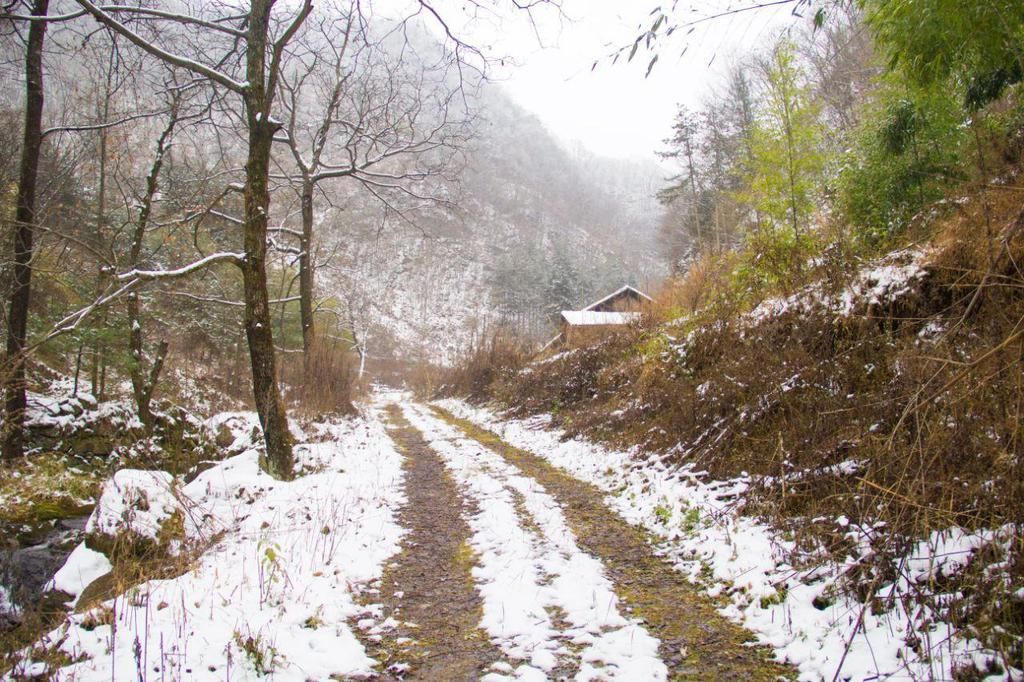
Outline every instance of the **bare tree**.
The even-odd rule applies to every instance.
[[[182,119],[190,118],[182,113],[184,88],[172,87],[169,96],[167,121],[157,138],[153,159],[145,180],[145,188],[140,196],[130,196],[131,203],[138,205],[137,214],[134,218],[127,265],[134,271],[143,267],[143,248],[153,220],[160,187],[160,175],[171,148],[173,136]],[[141,306],[138,291],[130,291],[126,297],[126,307],[130,354],[129,373],[139,418],[148,430],[154,426],[151,402],[167,356],[169,345],[165,339],[159,341],[152,359],[147,368]],[[126,206],[128,213],[132,214],[132,206]]]
[[[348,332],[353,348],[359,357],[359,378],[363,377],[370,351],[374,329],[387,312],[384,307],[392,294],[398,280],[407,274],[410,257],[402,246],[395,248],[384,242],[368,240],[349,240],[344,246],[341,262],[330,267],[330,277],[341,303],[338,309],[329,311],[337,316],[340,326]]]
[[[290,11],[286,20],[273,15],[275,0],[251,0],[247,12],[207,18],[187,13],[161,12],[158,19],[199,32],[205,38],[226,37],[227,48],[212,64],[163,48],[156,37],[144,36],[112,13],[87,0],[76,0],[92,17],[143,50],[174,66],[203,77],[239,97],[244,107],[244,121],[247,134],[247,151],[245,167],[243,237],[244,257],[233,261],[241,269],[245,304],[244,327],[248,343],[256,408],[263,429],[267,456],[265,465],[269,473],[283,479],[292,478],[294,464],[292,450],[293,443],[278,382],[266,268],[270,199],[269,184],[271,149],[280,124],[272,117],[272,108],[288,44],[312,11],[312,0],[306,0]],[[241,81],[226,68],[237,51],[242,51],[243,75]],[[154,20],[151,9],[133,8],[122,13]]]
[[[291,46],[314,9],[311,0],[290,4],[256,0],[239,5],[201,3],[196,0],[138,5],[99,4],[91,0],[73,0],[77,9],[50,16],[48,2],[35,0],[29,10],[15,14],[16,4],[7,4],[0,18],[29,26],[26,55],[27,99],[22,171],[16,219],[15,293],[10,302],[8,345],[16,365],[9,404],[12,413],[24,413],[24,366],[20,364],[25,352],[81,328],[85,320],[150,284],[183,278],[223,263],[232,263],[241,273],[244,320],[255,401],[267,445],[266,468],[277,477],[292,476],[292,441],[278,384],[267,280],[272,152],[275,139],[283,139],[282,124],[272,115],[276,97],[285,90],[280,79],[302,70],[286,71],[286,63],[301,52]],[[135,227],[128,261],[119,263],[112,244],[118,235],[102,235],[103,245],[70,234],[60,236],[78,252],[82,271],[103,262],[102,277],[94,292],[75,291],[77,309],[66,313],[29,345],[26,336],[32,265],[32,229],[37,228],[33,194],[42,139],[42,44],[47,23],[59,21],[82,27],[81,17],[91,18],[112,41],[110,69],[124,70],[119,57],[129,44],[144,54],[217,89],[224,101],[241,104],[222,108],[219,123],[229,135],[214,132],[221,154],[237,145],[236,130],[244,137],[244,181],[230,187],[241,195],[244,212],[236,223],[241,229],[242,250],[224,248],[179,266],[153,262],[143,256],[141,242],[153,218],[153,202],[157,191],[150,183],[120,229]],[[377,90],[355,87],[335,69],[336,109],[354,112],[355,119],[326,117],[318,165],[309,166],[313,190],[304,192],[308,198],[316,194],[316,183],[333,178],[356,177],[368,191],[387,203],[401,196],[423,201],[432,199],[425,180],[447,163],[438,140],[454,95],[442,100],[424,98],[423,82],[398,68],[379,81],[367,80]],[[407,19],[396,23],[392,35],[403,36],[413,15],[439,22],[453,47],[457,80],[462,83],[463,56],[482,54],[457,36],[434,7],[420,1]],[[139,111],[121,116],[105,106],[94,122],[53,129],[97,133],[102,147],[107,128],[155,113]],[[132,377],[137,400],[148,404],[162,355],[160,348],[147,375]],[[216,204],[227,199],[224,193],[193,215],[196,233],[206,215],[233,224],[230,210]],[[107,211],[106,168],[99,169],[103,190],[92,194],[97,225],[105,224]],[[304,288],[311,303],[313,290],[312,231],[307,229],[303,252],[307,258]],[[141,340],[130,321],[129,347],[133,355],[142,355]],[[138,298],[130,296],[127,305],[129,319],[138,322],[142,312]],[[487,11],[505,4],[506,0],[468,4],[468,8]],[[339,45],[334,28],[324,29],[325,45]],[[402,159],[412,153],[431,162],[414,164]],[[18,416],[5,422],[20,437]],[[530,10],[536,3],[511,2],[513,8]],[[155,184],[161,168],[153,163],[149,177]],[[83,42],[90,40],[96,28],[82,31]],[[312,305],[306,305],[306,317],[312,321]],[[306,215],[314,215],[311,200]],[[108,155],[100,152],[100,166]],[[179,251],[172,260],[181,263]]]
[[[307,371],[315,338],[315,199],[323,184],[346,177],[359,183],[385,205],[396,210],[399,195],[423,203],[444,203],[444,199],[425,185],[453,168],[452,159],[466,116],[453,115],[453,101],[459,89],[446,83],[447,57],[434,66],[404,64],[400,48],[389,52],[387,38],[372,38],[356,3],[352,3],[340,16],[323,18],[297,42],[292,57],[293,68],[279,80],[286,122],[279,138],[288,145],[293,165],[282,162],[283,179],[292,186],[300,201],[301,233],[281,232],[298,238],[301,324]]]

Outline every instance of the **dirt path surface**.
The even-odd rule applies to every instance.
[[[397,621],[395,627],[384,631],[379,642],[367,642],[368,653],[382,663],[384,671],[380,679],[478,681],[501,655],[479,628],[481,616],[481,600],[474,587],[470,571],[475,560],[468,544],[470,531],[463,517],[463,501],[455,484],[442,463],[416,430],[405,421],[397,404],[387,408],[390,435],[405,458],[407,503],[399,516],[399,523],[408,530],[402,544],[402,549],[385,572],[381,583],[380,600],[384,606],[384,617]]]
[[[468,437],[497,453],[541,484],[560,504],[580,547],[602,561],[619,597],[632,615],[641,619],[649,632],[660,640],[660,656],[667,666],[672,680],[765,680],[796,679],[794,669],[773,662],[768,648],[751,646],[751,634],[719,614],[713,602],[667,563],[653,554],[650,536],[642,530],[630,525],[605,505],[602,491],[559,470],[538,456],[506,444],[495,435],[437,408],[432,408],[437,416],[459,429]]]

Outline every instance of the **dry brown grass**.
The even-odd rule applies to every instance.
[[[489,397],[491,388],[500,381],[509,379],[524,366],[531,354],[531,346],[507,332],[498,332],[484,339],[468,353],[464,361],[455,367],[441,373],[439,377],[426,375],[432,381],[441,380],[436,392],[443,395],[457,395],[464,396],[471,400],[485,400]]]
[[[314,347],[309,358],[300,353],[281,354],[280,358],[282,383],[291,388],[290,395],[294,406],[301,414],[312,415],[328,413],[349,414],[355,412],[353,402],[363,389],[358,380],[358,360],[353,352],[344,345],[336,342],[325,342]]]
[[[996,183],[967,189],[968,198],[939,203],[917,221],[913,239],[928,246],[924,277],[909,293],[885,305],[863,301],[846,317],[824,306],[795,310],[754,324],[735,301],[713,298],[725,270],[703,260],[657,299],[660,323],[540,363],[494,369],[474,375],[491,381],[489,392],[521,414],[550,412],[567,431],[625,447],[640,444],[725,479],[748,472],[756,483],[746,511],[766,518],[797,540],[796,565],[843,558],[852,548],[834,519],[843,515],[862,528],[879,527],[870,539],[874,556],[849,574],[849,590],[867,600],[871,586],[889,583],[904,569],[901,559],[915,543],[945,529],[1005,529],[1008,539],[982,548],[963,572],[945,578],[946,585],[916,585],[922,602],[941,592],[960,596],[933,607],[1002,655],[1005,664],[1024,667],[1024,599],[1014,593],[1024,585],[1024,371],[1024,214],[1020,202],[1024,189],[1012,174]],[[839,245],[822,260],[815,273],[823,291],[840,291],[863,263]],[[474,385],[474,397],[481,397],[483,380]]]
[[[716,294],[725,289],[732,263],[732,257],[705,254],[692,264],[684,275],[668,282],[654,297],[654,302],[650,307],[650,320],[657,323],[687,315],[693,315],[706,308],[717,298]]]
[[[390,376],[401,376],[403,385],[409,388],[421,399],[430,397],[441,391],[448,391],[444,384],[452,370],[441,367],[428,362],[419,362],[410,366],[406,365]]]

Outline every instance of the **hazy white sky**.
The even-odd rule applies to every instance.
[[[679,102],[697,105],[732,56],[762,43],[771,33],[792,22],[789,6],[749,12],[703,24],[683,40],[676,38],[662,46],[660,59],[649,78],[643,78],[650,56],[641,49],[632,63],[612,65],[605,57],[615,48],[631,41],[641,23],[649,24],[648,16],[659,0],[562,0],[563,18],[553,11],[537,10],[539,38],[522,18],[505,18],[496,30],[492,50],[496,53],[513,55],[517,64],[497,68],[495,74],[516,100],[539,116],[549,129],[566,142],[577,140],[599,155],[651,158],[668,136]],[[747,3],[734,0],[694,0],[694,17]],[[602,60],[594,71],[590,70],[595,60]]]

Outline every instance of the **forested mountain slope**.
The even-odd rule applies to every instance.
[[[359,319],[353,326],[368,338],[369,355],[388,358],[393,348],[431,362],[449,363],[478,339],[502,328],[539,339],[552,331],[552,316],[629,282],[645,287],[662,275],[654,243],[661,208],[654,195],[664,173],[654,162],[603,159],[581,151],[569,152],[537,119],[516,104],[496,85],[486,85],[479,97],[477,117],[453,181],[443,189],[453,206],[432,206],[405,214],[385,213],[359,188],[338,187],[347,207],[329,216],[330,225],[322,234],[327,242],[344,240],[343,270],[326,269],[321,294],[342,300],[344,309]]]

